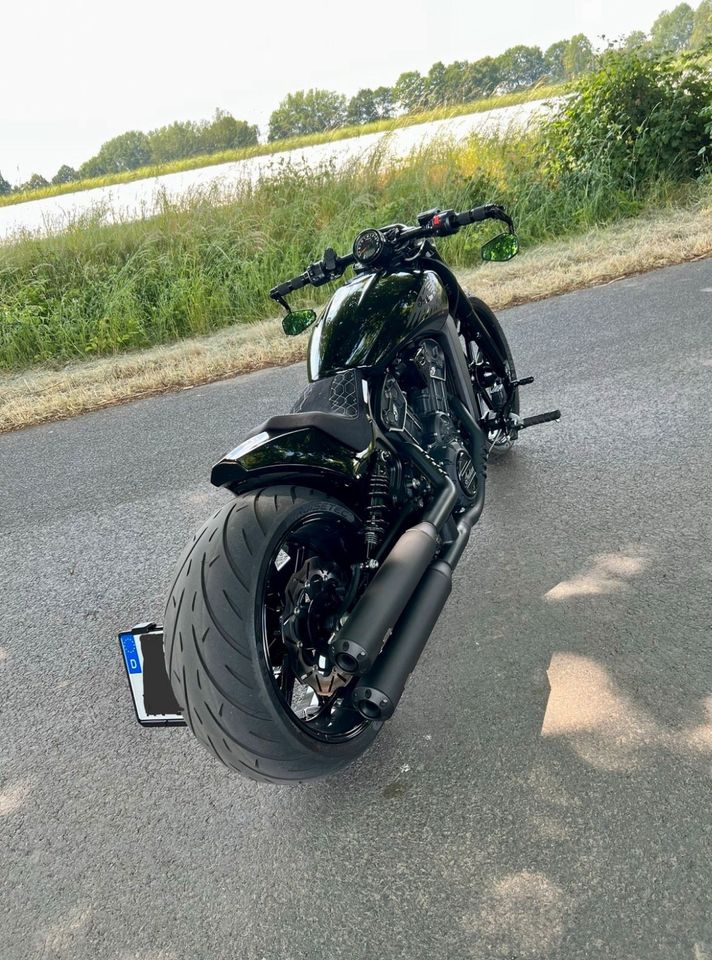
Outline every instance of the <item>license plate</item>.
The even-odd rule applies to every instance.
[[[138,625],[118,635],[119,643],[138,722],[145,726],[185,725],[185,721],[173,694],[165,666],[162,630],[153,623]]]

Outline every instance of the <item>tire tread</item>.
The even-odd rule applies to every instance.
[[[198,532],[181,557],[167,602],[164,624],[166,666],[176,698],[183,707],[188,726],[199,741],[226,766],[255,780],[279,783],[299,782],[335,772],[366,748],[375,735],[362,734],[344,750],[344,744],[324,744],[299,729],[272,688],[255,631],[255,599],[263,557],[284,524],[317,500],[348,509],[322,492],[293,485],[268,487],[237,497],[216,512]],[[239,563],[240,551],[248,562]]]

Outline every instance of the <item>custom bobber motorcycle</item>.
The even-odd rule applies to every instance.
[[[482,246],[484,260],[509,260],[519,249],[512,222],[501,206],[489,205],[462,212],[431,210],[418,216],[418,226],[395,225],[360,232],[349,255],[338,257],[332,249],[299,276],[274,288],[269,295],[287,310],[283,323],[286,334],[298,334],[314,323],[308,353],[308,384],[289,414],[270,417],[213,468],[211,481],[235,494],[197,533],[182,557],[167,602],[164,626],[165,669],[177,704],[196,737],[226,765],[250,777],[271,782],[301,781],[334,773],[366,750],[395,709],[452,589],[452,575],[484,506],[488,456],[509,451],[522,429],[559,418],[559,410],[523,419],[519,412],[519,388],[533,378],[518,380],[508,342],[494,314],[482,301],[466,295],[434,246],[434,240],[489,218],[504,222],[509,229]],[[355,274],[330,297],[318,320],[313,310],[291,311],[285,297],[306,285],[319,286],[340,277],[350,266]]]

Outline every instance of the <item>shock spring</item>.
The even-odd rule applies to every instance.
[[[365,539],[367,559],[370,559],[384,537],[387,528],[386,517],[388,509],[389,487],[389,473],[384,454],[380,453],[370,477],[369,490],[369,503],[366,511],[367,515],[365,527]]]

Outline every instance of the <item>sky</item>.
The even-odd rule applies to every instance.
[[[315,87],[334,89],[350,96],[363,86],[392,85],[402,71],[416,69],[426,73],[434,61],[474,60],[520,43],[546,46],[581,31],[598,44],[602,35],[615,39],[635,29],[647,30],[666,4],[661,0],[511,0],[491,4],[478,0],[382,0],[378,3],[271,0],[245,3],[240,0],[170,0],[124,0],[110,5],[104,0],[12,0],[3,4],[0,22],[0,172],[14,184],[38,172],[49,179],[63,162],[77,167],[111,137],[130,129],[146,130],[177,120],[209,118],[218,106],[265,129],[271,111],[288,92]]]

